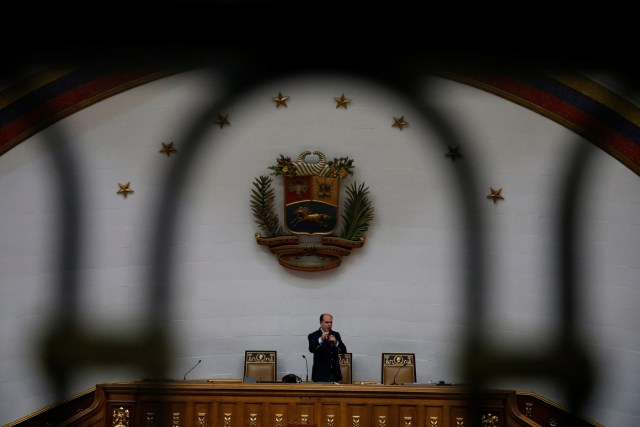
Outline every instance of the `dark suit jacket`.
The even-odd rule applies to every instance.
[[[309,351],[313,354],[312,381],[317,382],[325,382],[327,381],[338,382],[342,380],[342,376],[339,364],[338,354],[343,354],[347,352],[347,348],[342,340],[339,332],[331,330],[331,334],[338,340],[338,345],[331,345],[325,341],[320,344],[319,339],[322,334],[320,328],[308,335]]]

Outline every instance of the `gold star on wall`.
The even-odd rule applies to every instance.
[[[167,144],[163,143],[161,143],[162,145],[162,149],[158,151],[161,153],[165,153],[167,156],[168,157],[173,153],[177,152],[177,151],[173,146],[173,142],[171,142]]]
[[[134,190],[130,188],[130,182],[128,182],[125,184],[118,183],[119,187],[117,194],[122,194],[124,197],[126,199],[129,193],[133,193],[135,191]]]
[[[504,198],[501,194],[502,188],[497,189],[497,190],[491,187],[490,188],[490,194],[486,196],[494,201],[494,205],[499,200],[504,200]]]
[[[225,126],[225,125],[230,126],[230,123],[228,118],[229,116],[228,114],[223,116],[223,115],[218,114],[218,119],[214,122],[219,125],[221,129]]]
[[[448,150],[449,150],[447,154],[445,154],[445,156],[451,158],[455,163],[456,158],[463,158],[462,154],[459,153],[459,146],[454,147],[450,147],[449,145]]]
[[[286,101],[287,102],[289,98],[288,96],[282,96],[281,92],[279,92],[277,97],[273,97],[272,99],[275,103],[276,101],[276,107],[278,107],[282,106],[287,107]]]
[[[334,98],[337,104],[336,107],[337,108],[343,107],[341,108],[347,109],[348,105],[351,101],[351,99],[348,99],[344,97],[344,94],[342,94],[341,97],[337,98]]]
[[[399,118],[395,117],[393,117],[394,122],[392,125],[392,127],[396,127],[400,129],[401,131],[404,127],[408,127],[409,125],[409,123],[404,120],[404,115]]]

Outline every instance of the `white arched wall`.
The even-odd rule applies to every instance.
[[[317,327],[319,314],[328,310],[354,358],[354,380],[380,380],[380,353],[393,350],[416,352],[418,381],[462,381],[455,362],[464,324],[464,215],[483,215],[480,233],[486,251],[488,338],[508,348],[540,347],[558,325],[555,260],[556,227],[564,168],[577,145],[593,152],[594,166],[588,177],[588,195],[581,210],[585,242],[580,267],[581,326],[598,370],[598,383],[584,415],[606,425],[637,426],[640,416],[636,404],[640,390],[638,276],[640,245],[640,188],[637,176],[614,159],[561,126],[522,107],[480,90],[439,78],[426,79],[422,90],[439,112],[450,114],[465,144],[461,149],[464,158],[453,162],[446,157],[446,144],[399,95],[355,75],[303,75],[265,83],[228,103],[231,126],[220,129],[213,121],[189,174],[188,189],[178,204],[179,219],[170,260],[175,272],[168,325],[177,352],[170,376],[179,379],[200,358],[203,363],[190,373],[191,378],[240,378],[245,349],[277,349],[279,377],[291,372],[304,377],[307,334]],[[0,297],[0,421],[7,423],[53,402],[55,396],[40,367],[37,350],[43,332],[55,314],[57,265],[57,198],[72,191],[83,197],[83,249],[80,264],[82,324],[94,332],[140,330],[149,302],[146,287],[149,247],[157,215],[155,197],[172,188],[163,188],[165,175],[181,151],[185,127],[205,106],[222,96],[225,82],[203,69],[171,76],[108,98],[61,121],[0,156],[1,240]],[[256,245],[249,201],[253,178],[265,174],[280,154],[294,157],[304,150],[320,150],[329,158],[344,156],[355,158],[355,181],[369,186],[376,213],[363,248],[354,251],[337,270],[318,273],[304,273],[283,269],[265,247]],[[54,182],[48,155],[48,134],[63,129],[80,160],[81,180],[60,186]],[[453,170],[462,162],[473,162],[478,173],[477,212],[463,212]],[[102,382],[140,379],[143,373],[120,368],[95,368],[74,378],[73,391],[80,391]],[[498,378],[495,386],[534,391],[562,403],[562,392],[545,379]],[[486,197],[490,187],[503,189],[504,200],[495,204]],[[125,199],[117,194],[118,184],[130,181],[135,192]],[[279,93],[290,97],[287,108],[276,108],[271,98]],[[173,142],[178,152],[170,158],[159,152],[162,143]],[[353,100],[348,109],[337,109],[334,99],[342,94]],[[402,114],[411,126],[401,131],[390,124]]]

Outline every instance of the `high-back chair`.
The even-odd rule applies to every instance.
[[[275,382],[277,377],[277,351],[269,350],[245,350],[244,372],[243,381],[246,382]]]
[[[352,353],[345,353],[343,354],[339,354],[339,361],[342,377],[342,384],[352,384]]]
[[[394,385],[398,385],[406,383],[416,383],[415,353],[382,353],[381,380],[382,384]]]

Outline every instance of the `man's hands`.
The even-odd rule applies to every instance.
[[[322,337],[322,340],[327,342],[331,345],[335,345],[337,342],[337,341],[334,335],[331,334],[331,331],[323,331]]]

